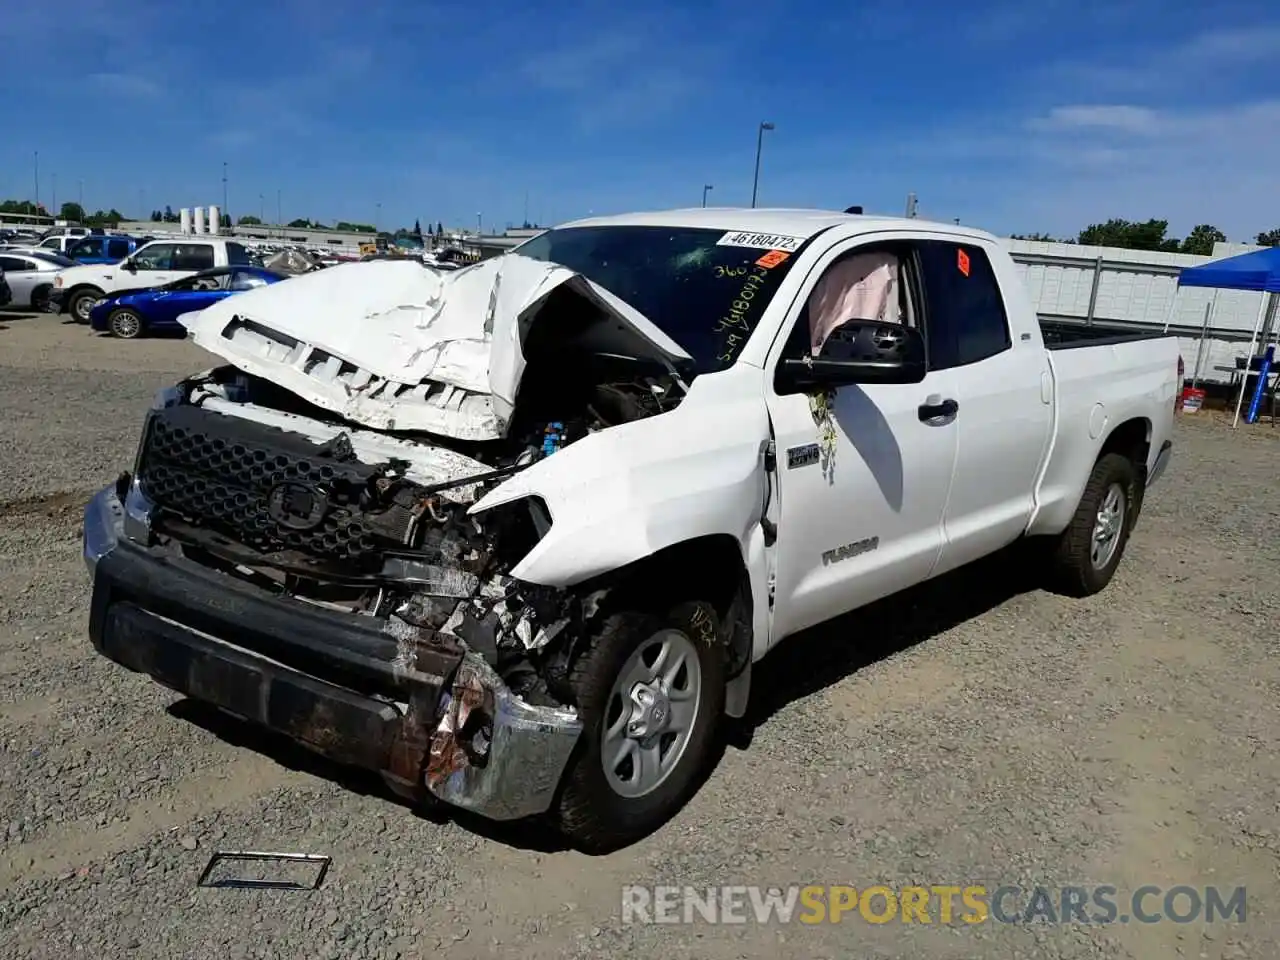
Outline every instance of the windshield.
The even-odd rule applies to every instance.
[[[520,245],[514,252],[533,259],[557,263],[589,278],[641,312],[689,353],[701,374],[731,367],[789,269],[804,241],[791,237],[770,237],[702,228],[635,226],[603,226],[553,229]]]

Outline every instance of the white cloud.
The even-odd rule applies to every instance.
[[[1076,105],[1053,107],[1045,117],[1034,118],[1030,123],[1031,128],[1051,132],[1096,129],[1138,134],[1149,134],[1157,128],[1159,118],[1156,112],[1150,108],[1128,105]]]
[[[89,75],[88,80],[106,95],[132,99],[151,99],[159,96],[162,91],[160,84],[138,74],[113,72],[97,72]]]

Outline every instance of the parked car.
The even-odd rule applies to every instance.
[[[10,303],[11,297],[11,293],[3,267],[0,267],[0,307],[5,307]]]
[[[48,300],[57,274],[62,270],[75,265],[73,261],[59,255],[45,252],[19,253],[7,250],[0,250],[0,265],[6,276],[12,295],[9,307],[29,307],[35,311],[43,311],[47,309]]]
[[[71,259],[81,264],[117,264],[135,252],[141,242],[132,237],[113,235],[95,235],[82,238],[70,246],[66,255]]]
[[[119,292],[97,303],[90,312],[90,324],[93,330],[110,333],[122,339],[133,339],[149,332],[183,329],[177,319],[184,314],[197,312],[233,294],[272,284],[288,278],[280,274],[257,267],[238,266],[213,268],[156,288]]]
[[[88,323],[93,304],[119,291],[153,288],[216,267],[251,265],[248,250],[240,243],[222,239],[193,238],[178,240],[159,239],[139,247],[128,257],[114,264],[84,264],[65,270],[56,280],[50,299],[57,312],[69,313],[76,321]]]
[[[964,226],[813,211],[694,209],[593,219],[549,230],[508,253],[451,274],[388,260],[317,271],[206,309],[189,326],[194,343],[227,363],[160,392],[146,420],[133,468],[87,505],[82,548],[94,581],[90,640],[106,658],[340,760],[380,772],[395,790],[504,821],[545,814],[578,848],[612,850],[657,829],[690,796],[714,756],[722,715],[743,716],[752,684],[768,688],[775,675],[751,666],[787,637],[1019,542],[1055,589],[1077,597],[1098,593],[1113,579],[1150,487],[1169,464],[1180,361],[1177,338],[1103,331],[1048,346],[1016,266],[1000,239]],[[872,643],[851,619],[830,642]]]

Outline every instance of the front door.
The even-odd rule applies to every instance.
[[[896,280],[884,287],[893,321],[914,325],[924,322],[919,302],[919,277],[910,246],[901,242],[876,244],[864,237],[833,248],[811,272],[797,299],[790,335],[775,344],[769,360],[766,390],[776,450],[779,507],[775,581],[775,616],[770,642],[863,605],[930,576],[943,549],[943,518],[958,448],[954,417],[934,410],[954,395],[952,371],[930,371],[921,383],[905,385],[868,384],[840,387],[827,400],[809,395],[778,395],[771,375],[781,358],[815,350],[814,331],[831,322],[856,318],[839,314],[844,309],[866,310],[866,296],[832,296],[823,281],[847,274],[850,258],[884,254],[884,276],[896,272]]]

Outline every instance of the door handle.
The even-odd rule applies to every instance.
[[[948,420],[956,415],[958,411],[958,402],[953,399],[941,399],[935,396],[930,396],[918,408],[918,416],[921,421],[927,423],[944,418]]]

